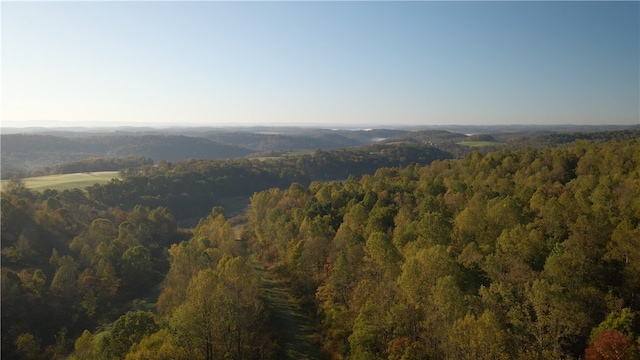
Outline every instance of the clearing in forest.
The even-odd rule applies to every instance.
[[[285,284],[277,279],[272,273],[264,269],[262,265],[253,257],[254,267],[259,273],[262,280],[266,303],[271,314],[271,326],[278,331],[279,338],[282,351],[282,359],[294,359],[298,360],[309,359],[318,359],[320,356],[320,350],[318,345],[314,338],[314,332],[313,327],[309,318],[305,316],[302,310],[289,292]]]
[[[65,174],[51,175],[26,178],[22,179],[26,188],[37,191],[43,191],[49,189],[57,190],[58,191],[71,190],[77,188],[82,190],[97,183],[100,184],[106,183],[115,178],[120,178],[119,171],[103,171],[101,172],[92,172]],[[2,189],[9,180],[2,180]]]

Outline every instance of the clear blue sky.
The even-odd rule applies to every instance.
[[[640,2],[238,2],[1,2],[2,99],[2,126],[64,125],[240,125],[263,124],[290,125],[344,125],[541,124],[638,124],[640,120]]]

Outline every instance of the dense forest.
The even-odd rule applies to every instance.
[[[363,147],[325,151],[318,150],[310,154],[269,159],[196,160],[192,159],[174,163],[163,161],[158,162],[157,166],[148,166],[122,171],[123,179],[88,188],[89,197],[98,202],[113,207],[130,208],[137,204],[153,207],[164,206],[171,209],[176,217],[180,219],[205,216],[214,204],[222,198],[238,196],[248,197],[255,192],[273,188],[287,188],[293,181],[306,185],[314,181],[345,179],[350,175],[372,174],[380,167],[396,165],[405,166],[412,163],[427,164],[434,160],[452,158],[451,154],[423,144],[378,144]]]
[[[174,216],[165,208],[150,209],[138,206],[130,211],[107,208],[90,200],[79,190],[74,191],[33,193],[14,183],[11,190],[2,194],[2,358],[61,358],[68,353],[70,343],[84,329],[111,322],[127,308],[132,300],[149,294],[163,279],[169,267],[166,257],[166,249],[170,244],[181,241]]]
[[[436,161],[429,165],[379,169],[375,175],[339,182],[311,184],[307,189],[293,184],[287,191],[272,190],[252,196],[249,216],[253,251],[286,275],[317,320],[326,357],[360,359],[559,359],[563,358],[626,359],[639,356],[640,311],[640,144],[636,140],[595,144],[580,142],[569,148],[478,153],[461,160]]]
[[[477,152],[460,159],[424,144],[380,145],[352,150],[317,151],[312,154],[271,160],[193,160],[123,170],[124,179],[83,190],[32,192],[14,178],[2,195],[2,357],[8,359],[283,359],[282,343],[265,297],[259,270],[263,267],[283,278],[314,324],[323,359],[630,359],[640,357],[640,141],[623,136],[621,140],[579,141],[565,147]],[[231,222],[215,204],[219,196],[251,195],[249,211]],[[204,212],[201,220],[191,229],[178,229],[178,218]]]
[[[393,144],[402,143],[427,144],[460,158],[469,155],[474,151],[486,152],[527,147],[538,149],[571,143],[577,140],[601,141],[633,139],[640,136],[640,126],[553,127],[467,126],[451,126],[446,129],[335,129],[266,127],[229,129],[201,128],[179,128],[171,129],[131,128],[73,131],[55,129],[15,133],[16,129],[4,129],[0,137],[1,150],[0,175],[6,180],[17,174],[22,178],[51,174],[66,173],[81,163],[92,171],[106,171],[114,169],[115,159],[133,158],[175,162],[190,159],[214,159],[223,160],[235,158],[289,155],[320,150],[324,151],[365,146],[377,143]],[[112,158],[101,165],[95,158]],[[126,169],[131,166],[122,166],[116,170]],[[482,146],[472,143],[482,141]]]
[[[161,160],[174,161],[194,158],[222,159],[243,157],[255,151],[245,147],[219,143],[200,137],[191,137],[175,135],[161,135],[105,134],[99,135],[91,134],[80,137],[69,137],[40,134],[5,134],[0,135],[2,146],[2,167],[3,179],[9,179],[13,173],[17,173],[24,177],[28,175],[33,176],[49,173],[50,169],[58,165],[71,162],[86,161],[91,158],[150,158],[155,161]],[[91,171],[104,171],[108,168],[95,168]]]

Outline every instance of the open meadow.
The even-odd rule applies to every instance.
[[[97,183],[106,183],[115,178],[120,178],[119,171],[105,171],[103,172],[93,172],[50,175],[37,177],[25,178],[23,180],[26,187],[32,190],[41,191],[48,189],[51,189],[59,191],[70,190],[76,188],[84,190],[84,189]],[[2,180],[2,189],[4,190],[6,183],[10,180]]]
[[[495,146],[502,145],[502,143],[494,141],[465,141],[461,142],[456,143],[459,145],[471,147],[476,147]]]

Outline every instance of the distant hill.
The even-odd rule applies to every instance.
[[[546,147],[554,147],[560,145],[567,145],[579,140],[588,141],[609,141],[614,140],[619,141],[636,139],[640,138],[640,128],[635,129],[631,128],[622,130],[612,131],[576,132],[543,132],[529,133],[499,134],[493,136],[497,139],[506,142],[510,148],[515,148],[530,147],[540,149]]]
[[[375,174],[378,169],[385,167],[403,167],[413,164],[427,165],[436,160],[450,159],[454,157],[449,153],[425,144],[403,143],[394,144],[374,144],[365,146],[327,150],[318,150],[295,156],[285,156],[272,159],[252,160],[248,159],[212,160],[207,159],[197,160],[190,159],[160,166],[146,166],[134,172],[124,173],[121,181],[91,187],[87,189],[90,197],[102,204],[128,209],[138,204],[151,207],[164,206],[170,208],[179,220],[202,216],[211,210],[212,206],[222,199],[248,197],[256,192],[272,188],[287,188],[293,183],[308,185],[313,181],[343,180],[353,176],[360,176],[364,174]]]
[[[95,157],[146,157],[157,161],[161,159],[169,161],[176,161],[190,158],[201,159],[223,159],[239,157],[243,157],[254,151],[245,147],[219,143],[205,138],[170,135],[93,135],[82,137],[67,137],[48,135],[24,134],[4,134],[0,136],[1,146],[1,156],[3,172],[18,168],[31,169],[50,167],[60,164]]]
[[[383,141],[387,139],[405,134],[410,131],[405,130],[383,129],[352,130],[336,129],[338,130],[326,130],[328,134],[339,134],[348,138],[356,140],[361,143],[359,144],[366,145],[375,142]]]
[[[467,140],[468,136],[464,134],[442,130],[421,130],[408,132],[395,136],[389,138],[384,141],[386,143],[394,143],[403,142],[423,144],[433,146],[450,153],[458,157],[462,157],[467,155],[473,151],[469,148],[464,146],[458,145],[458,143]]]
[[[8,166],[23,167],[28,169],[39,168],[86,158],[102,156],[106,150],[94,143],[89,146],[83,141],[79,141],[57,136],[47,135],[17,134],[4,134],[0,136],[1,152],[1,156],[3,171]]]
[[[62,164],[93,158],[124,158],[128,157],[147,158],[157,160],[177,161],[191,158],[198,159],[223,159],[244,157],[252,153],[277,150],[328,150],[366,145],[374,143],[408,131],[379,129],[369,130],[340,130],[297,128],[255,128],[244,130],[228,130],[207,128],[197,129],[160,129],[142,128],[130,129],[125,128],[109,132],[103,129],[92,131],[73,131],[73,129],[51,129],[38,133],[4,133],[0,136],[2,168],[3,178],[7,178],[12,173],[40,170]]]
[[[333,129],[280,128],[265,128],[230,132],[222,131],[215,131],[207,133],[205,137],[209,139],[225,143],[245,146],[259,151],[280,150],[314,150],[318,149],[327,150],[367,145],[408,133],[406,130],[377,129],[363,130]]]
[[[156,161],[162,159],[173,162],[186,159],[223,159],[244,157],[250,154],[254,157],[271,157],[301,150],[331,150],[378,144],[408,143],[432,146],[458,157],[463,157],[475,151],[487,152],[504,149],[516,149],[525,147],[540,148],[569,144],[577,140],[596,141],[619,140],[640,137],[640,126],[528,126],[451,126],[447,128],[425,127],[421,129],[353,129],[343,128],[331,129],[296,127],[213,128],[209,127],[156,129],[152,128],[82,129],[29,129],[21,134],[11,133],[17,129],[3,128],[0,136],[2,168],[2,178],[9,178],[13,172],[35,176],[34,172],[50,173],[47,169],[62,164],[93,158],[150,158]]]
[[[578,140],[589,141],[607,141],[616,140],[620,141],[640,138],[640,127],[631,127],[614,130],[595,131],[607,127],[578,127],[588,129],[593,131],[580,131],[566,132],[544,131],[497,132],[492,134],[481,132],[465,134],[443,130],[429,130],[413,131],[389,138],[383,143],[392,143],[403,142],[427,144],[448,152],[457,157],[463,157],[475,151],[480,151],[484,153],[506,149],[516,150],[528,147],[536,149],[540,149],[562,145],[569,145]],[[488,143],[483,148],[464,146],[464,142],[479,142],[477,141]],[[508,127],[508,129],[515,129],[515,127]],[[479,126],[476,130],[482,129]]]
[[[431,143],[436,144],[446,142],[461,141],[467,138],[467,135],[459,133],[442,130],[423,130],[419,131],[414,131],[408,132],[388,138],[385,142],[396,142],[403,141],[421,143]]]
[[[180,136],[147,135],[142,137],[134,136],[131,137],[133,141],[125,145],[120,146],[107,152],[107,156],[114,157],[122,157],[135,156],[148,157],[157,160],[163,159],[169,161],[175,161],[192,158],[197,159],[223,159],[243,157],[253,152],[250,148],[233,145],[225,144],[204,138]]]
[[[241,145],[256,151],[279,150],[323,149],[332,149],[362,145],[360,141],[346,137],[340,134],[328,134],[323,133],[310,135],[306,134],[253,133],[248,132],[215,132],[205,135],[206,138],[217,142],[229,144]]]

